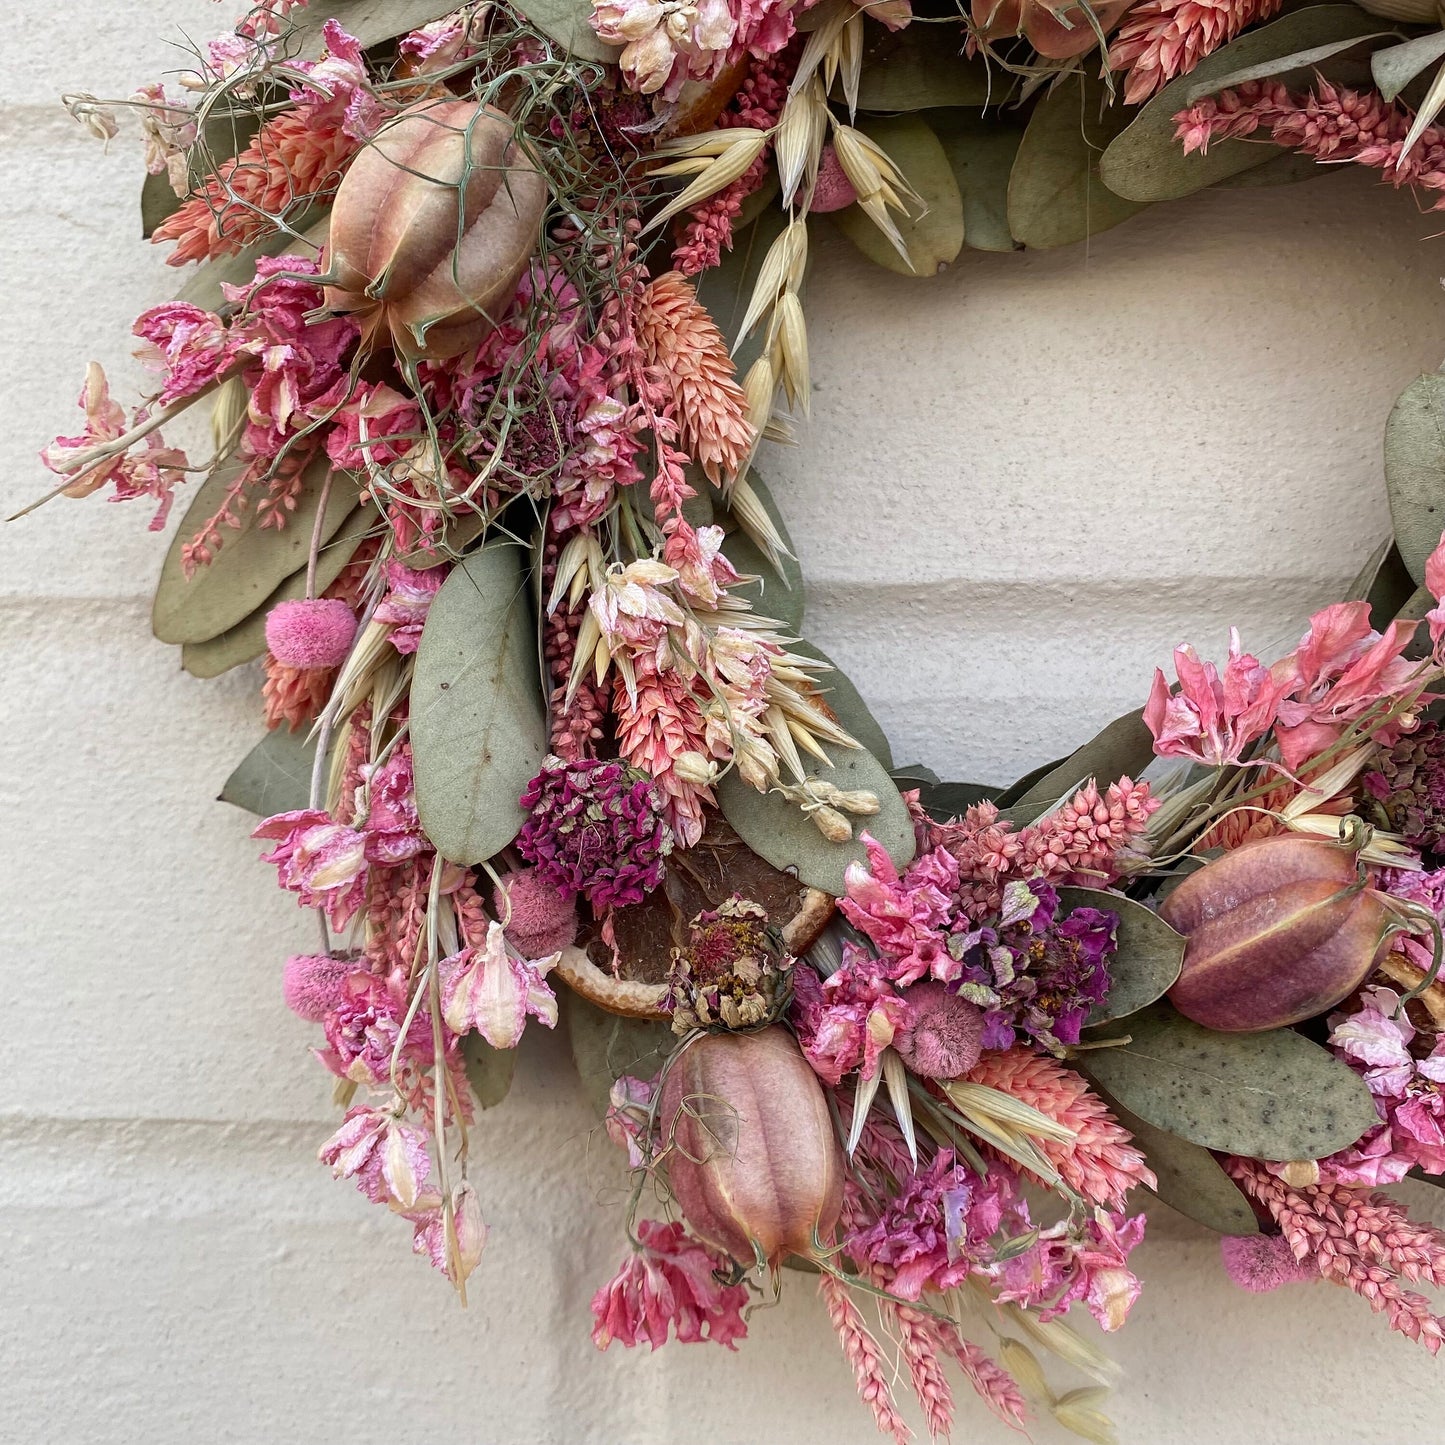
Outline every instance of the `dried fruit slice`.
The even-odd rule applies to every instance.
[[[640,904],[615,910],[613,923],[619,961],[614,974],[612,949],[600,936],[600,924],[587,929],[578,947],[566,949],[554,972],[578,993],[609,1012],[636,1018],[659,1017],[673,948],[685,941],[690,919],[740,893],[763,906],[791,952],[804,953],[817,939],[835,911],[833,896],[801,884],[797,878],[771,866],[746,846],[721,816],[713,818],[696,847],[672,856],[663,885]]]

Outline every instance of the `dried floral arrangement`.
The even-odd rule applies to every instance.
[[[1032,1409],[1103,1442],[1112,1363],[1064,1318],[1076,1303],[1113,1331],[1141,1289],[1130,1267],[1147,1190],[1221,1235],[1224,1267],[1251,1291],[1317,1278],[1347,1287],[1433,1355],[1445,1326],[1416,1285],[1445,1285],[1445,1233],[1411,1221],[1382,1185],[1445,1175],[1445,987],[1437,981],[1445,900],[1445,546],[1445,374],[1420,377],[1390,416],[1385,467],[1396,528],[1346,599],[1317,612],[1295,651],[1266,666],[1234,640],[1222,667],[1181,646],[1143,705],[1073,753],[1000,790],[900,767],[859,694],[804,637],[803,585],[783,517],[754,464],[809,408],[804,289],[812,225],[834,224],[880,266],[925,277],[962,250],[1059,246],[1208,185],[1285,183],[1350,160],[1419,191],[1445,190],[1445,31],[1411,0],[1282,9],[1279,0],[920,1],[782,0],[265,0],[175,77],[119,103],[68,96],[74,116],[108,139],[128,112],[147,138],[144,229],[187,273],[180,292],[135,323],[158,389],[129,415],[91,365],[81,432],[43,450],[64,495],[150,500],[159,530],[180,487],[195,492],[160,572],[153,629],[199,678],[262,660],[266,732],[222,795],[258,815],[268,863],[318,922],[317,952],[285,961],[286,1002],[320,1029],[343,1118],[320,1159],[411,1227],[414,1246],[464,1294],[487,1233],[467,1168],[479,1112],[502,1103],[527,1028],[566,1026],[581,1076],[634,1175],[625,1263],[592,1299],[597,1345],[741,1340],[750,1305],[784,1288],[817,1287],[880,1430],[907,1439],[893,1387],[906,1378],[935,1439],[951,1429],[954,1366],[997,1416],[1022,1428]],[[193,463],[160,429],[199,401],[211,408],[213,455]]]

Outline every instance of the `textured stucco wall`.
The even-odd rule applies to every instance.
[[[326,1079],[279,998],[279,961],[312,933],[256,860],[244,817],[209,800],[257,731],[254,672],[198,684],[147,633],[147,597],[161,555],[141,508],[63,502],[0,532],[1,962],[6,1078],[0,1126],[0,1440],[83,1445],[208,1441],[609,1445],[860,1445],[875,1438],[806,1281],[762,1315],[736,1359],[708,1347],[596,1356],[585,1303],[618,1257],[618,1177],[576,1089],[562,1042],[533,1032],[513,1098],[476,1133],[477,1178],[494,1231],[469,1312],[407,1247],[406,1232],[311,1161],[333,1118]],[[1380,426],[1400,385],[1445,352],[1439,225],[1355,175],[1284,190],[1219,192],[1147,214],[1085,248],[1035,256],[968,256],[931,285],[887,277],[825,240],[808,294],[817,392],[803,443],[768,466],[804,553],[812,636],[850,670],[907,757],[922,757],[950,776],[997,780],[1061,751],[1140,696],[1150,668],[1182,636],[1217,650],[1230,620],[1267,648],[1349,575],[1386,526],[1378,472]],[[210,35],[233,6],[197,0],[10,0],[0,8],[5,403],[3,494],[7,512],[45,487],[33,450],[74,421],[70,400],[91,355],[111,368],[121,396],[137,381],[125,329],[174,277],[134,237],[135,156],[123,141],[108,160],[53,104],[62,88],[121,94],[168,65],[167,38]],[[1137,1260],[1148,1287],[1127,1331],[1110,1344],[1128,1372],[1113,1412],[1134,1444],[1415,1441],[1439,1438],[1445,1393],[1439,1369],[1342,1292],[1318,1286],[1254,1300],[1224,1282],[1211,1238],[1161,1208]],[[1012,1439],[966,1401],[958,1439]]]

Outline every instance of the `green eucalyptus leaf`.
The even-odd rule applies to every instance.
[[[1371,40],[1386,37],[1394,32],[1378,30],[1366,36],[1350,36],[1283,56],[1270,59],[1200,82],[1186,91],[1186,105],[1191,105],[1208,95],[1296,70],[1313,69],[1335,56]]]
[[[296,505],[281,529],[259,526],[255,500],[246,507],[239,529],[222,528],[223,542],[212,561],[186,577],[182,563],[183,549],[217,512],[246,462],[225,462],[202,485],[173,539],[161,571],[152,609],[152,632],[163,643],[204,642],[245,621],[287,578],[306,565],[323,496],[326,504],[320,532],[323,544],[336,535],[357,505],[357,481],[352,473],[331,471],[330,462],[322,455],[306,467]]]
[[[327,18],[335,18],[365,49],[384,44],[448,14],[457,7],[437,0],[311,0],[296,18],[296,27],[302,40],[312,51],[320,44],[322,29]]]
[[[619,47],[607,44],[599,39],[589,22],[594,9],[590,0],[516,0],[515,8],[534,26],[562,46],[572,55],[580,59],[609,63],[616,62],[620,53]]]
[[[1392,536],[1380,544],[1345,595],[1346,601],[1365,600],[1370,604],[1371,625],[1381,632],[1399,616],[1416,591],[1415,584],[1406,567]]]
[[[182,198],[177,196],[166,173],[162,172],[154,174],[148,174],[142,184],[140,199],[141,233],[143,238],[149,239],[157,228],[182,205]]]
[[[1019,801],[1026,793],[1043,779],[1062,767],[1068,758],[1057,758],[1031,770],[998,792],[994,800],[1000,808],[1005,808]]]
[[[309,806],[310,785],[315,755],[315,743],[304,730],[277,729],[269,732],[246,756],[228,777],[218,798],[263,818]]]
[[[203,679],[213,677],[261,657],[266,651],[265,627],[267,614],[281,602],[302,599],[306,592],[306,571],[303,567],[289,578],[249,617],[211,639],[182,645],[182,668],[192,676]],[[318,555],[315,584],[318,596],[331,585],[347,564],[376,520],[375,510],[365,504],[354,511],[331,541],[323,545]]]
[[[1112,721],[1097,735],[1028,787],[1023,794],[1007,806],[1008,815],[1017,826],[1023,826],[1044,815],[1092,776],[1103,788],[1124,776],[1137,777],[1153,758],[1153,738],[1143,720],[1141,708]]]
[[[910,763],[890,767],[890,776],[901,786],[911,788],[926,784],[937,785],[943,781],[934,770],[921,763]]]
[[[1370,64],[1372,76],[1383,98],[1391,102],[1418,76],[1445,54],[1445,29],[1433,33],[1407,40],[1402,43],[1377,50],[1372,54]]]
[[[461,864],[480,864],[513,841],[525,817],[518,800],[546,754],[546,725],[538,670],[536,625],[530,603],[522,548],[497,540],[459,561],[432,602],[417,653],[410,696],[410,724],[417,805],[422,827],[443,858]]]
[[[1186,155],[1175,137],[1175,115],[1188,107],[1187,95],[1204,91],[1216,78],[1315,47],[1350,38],[1358,39],[1378,29],[1379,21],[1352,5],[1318,5],[1295,11],[1250,31],[1205,58],[1193,70],[1171,82],[1135,112],[1134,120],[1110,143],[1099,166],[1104,184],[1121,197],[1145,203],[1179,198],[1268,161],[1274,153],[1272,146],[1245,139],[1213,141],[1206,152]],[[1298,76],[1286,71],[1285,82],[1310,76],[1308,69]]]
[[[399,555],[398,560],[408,567],[422,570],[458,559],[473,542],[485,532],[486,519],[478,512],[466,511],[447,520],[441,531],[441,536],[426,547],[419,546]]]
[[[1008,194],[1009,180],[1025,128],[1012,111],[982,113],[961,109],[931,111],[927,117],[937,134],[959,187],[962,198],[965,244],[972,249],[1005,253],[1019,248],[1008,225]]]
[[[587,1100],[599,1118],[606,1114],[611,1088],[616,1079],[625,1074],[645,1080],[655,1077],[679,1041],[666,1022],[625,1018],[604,1011],[580,995],[567,990],[561,1004],[573,1059]]]
[[[1133,114],[1120,103],[1110,105],[1103,82],[1084,72],[1062,81],[1039,101],[1029,120],[1010,171],[1007,195],[1007,221],[1009,233],[1024,246],[1041,249],[1068,245],[1117,225],[1141,209],[1137,203],[1121,198],[1102,183],[1099,173],[1100,156]]]
[[[794,872],[803,883],[839,897],[844,891],[844,873],[848,863],[865,860],[866,852],[856,835],[866,831],[881,844],[900,869],[912,860],[916,848],[911,817],[894,782],[880,761],[865,749],[830,748],[834,763],[830,768],[807,756],[803,767],[810,778],[820,778],[845,791],[867,791],[879,798],[880,812],[866,817],[850,816],[856,837],[848,843],[830,843],[801,808],[774,791],[763,795],[745,783],[735,769],[724,776],[716,791],[723,814],[747,845],[775,868]]]
[[[1418,376],[1398,398],[1386,424],[1384,446],[1386,483],[1396,542],[1406,569],[1417,584],[1424,585],[1424,565],[1440,541],[1445,527],[1445,371]]]
[[[818,675],[817,683],[819,692],[842,726],[889,769],[893,766],[892,752],[886,735],[852,682],[823,651],[808,641],[800,639],[792,644],[793,651],[825,663],[832,670]]]
[[[1116,893],[1091,888],[1067,887],[1059,889],[1061,909],[1088,907],[1114,912],[1119,920],[1116,936],[1116,950],[1108,965],[1112,981],[1108,997],[1089,1014],[1088,1027],[1132,1014],[1161,998],[1178,979],[1187,940],[1144,904]]]
[[[745,599],[758,615],[775,619],[794,635],[801,630],[804,616],[805,596],[802,572],[789,531],[769,487],[756,471],[748,471],[747,480],[788,551],[779,555],[776,562],[730,517],[723,522],[729,529],[721,550],[739,573],[758,579],[737,584],[729,589],[730,595]]]
[[[1128,1111],[1111,1098],[1110,1107],[1140,1149],[1157,1178],[1157,1186],[1150,1192],[1181,1214],[1222,1235],[1245,1236],[1259,1233],[1258,1221],[1245,1196],[1208,1150],[1156,1127]]]
[[[1253,189],[1295,184],[1341,174],[1344,168],[1336,165],[1322,164],[1312,156],[1293,152],[1278,152],[1262,164],[1226,177],[1214,183],[1211,189]]]
[[[949,821],[962,815],[967,809],[980,803],[996,799],[998,790],[989,786],[970,782],[943,782],[932,784],[924,784],[919,787],[920,801],[934,819],[938,821]]]
[[[927,208],[922,214],[894,215],[907,255],[906,261],[858,204],[832,214],[839,228],[865,256],[886,269],[910,278],[936,275],[956,259],[964,243],[963,199],[939,138],[921,116],[910,114],[884,118],[862,116],[856,126],[887,153],[910,186],[921,196]]]
[[[735,230],[732,249],[722,255],[718,266],[704,270],[696,279],[697,298],[706,307],[731,349],[737,374],[742,377],[761,354],[766,336],[766,324],[756,325],[748,338],[740,337],[740,328],[748,309],[765,256],[786,225],[789,217],[781,208],[775,206],[764,210],[752,224]]]
[[[935,24],[918,21],[898,32],[870,27],[864,47],[858,93],[858,110],[866,112],[910,112],[939,107],[980,107],[1003,102],[1014,87],[1014,80],[979,57],[967,58],[962,53],[967,34],[956,18],[947,24]],[[832,100],[844,100],[841,81],[834,81]]]
[[[1288,1028],[1249,1034],[1212,1032],[1186,1020],[1163,1002],[1109,1026],[1109,1035],[1128,1033],[1129,1044],[1089,1050],[1075,1061],[1126,1108],[1161,1129],[1209,1149],[1269,1160],[1315,1160],[1349,1146],[1379,1122],[1371,1094],[1360,1076],[1325,1049]]]
[[[479,1034],[471,1033],[462,1038],[461,1049],[465,1073],[480,1106],[484,1110],[494,1107],[502,1102],[509,1092],[514,1078],[517,1049],[496,1049]]]

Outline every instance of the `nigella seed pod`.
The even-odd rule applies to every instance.
[[[537,243],[547,199],[547,183],[517,144],[511,119],[495,109],[467,101],[425,101],[398,116],[357,156],[335,195],[327,251],[334,283],[326,288],[326,302],[333,310],[358,314],[369,336],[389,331],[393,347],[404,357],[446,358],[477,346],[502,314]]]
[[[1389,950],[1391,938],[1404,924],[1380,894],[1364,885],[1357,856],[1350,847],[1293,834],[1247,843],[1191,874],[1160,906],[1160,917],[1188,939],[1180,976],[1168,996],[1180,1013],[1204,1027],[1227,1032],[1253,1032],[1284,1026],[1325,1013],[1360,987]]]
[[[672,1191],[692,1231],[748,1268],[763,1262],[774,1268],[790,1255],[814,1256],[816,1238],[829,1242],[841,1210],[844,1161],[820,1083],[788,1030],[775,1026],[754,1033],[704,1034],[682,1050],[667,1073],[659,1108]]]

